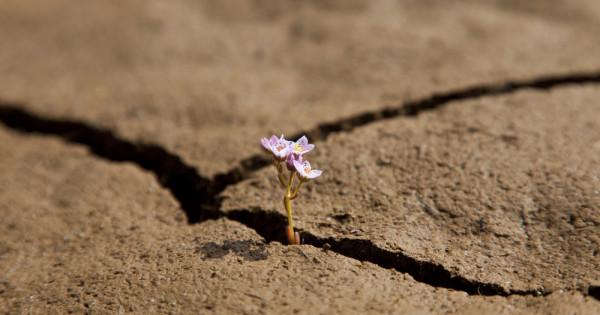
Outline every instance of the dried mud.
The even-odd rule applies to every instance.
[[[7,1],[0,5],[0,208],[0,312],[9,314],[116,313],[225,313],[546,314],[600,314],[600,136],[600,63],[597,57],[600,8],[595,2],[528,1],[395,2],[391,1],[171,1],[110,1],[84,4],[77,1],[57,0],[43,2]],[[280,194],[267,158],[259,154],[258,137],[282,131],[295,136],[305,133],[318,144],[311,161],[326,173],[305,188],[294,206],[304,245],[282,246],[285,217],[280,206]]]

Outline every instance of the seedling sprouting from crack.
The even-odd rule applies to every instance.
[[[262,138],[261,143],[263,148],[272,154],[273,163],[277,170],[278,174],[278,180],[281,186],[285,191],[283,199],[284,206],[287,212],[288,220],[288,226],[286,231],[288,243],[298,245],[301,241],[298,232],[294,232],[294,227],[292,213],[292,201],[296,198],[303,183],[321,175],[321,170],[312,169],[310,163],[304,159],[304,155],[314,149],[315,145],[309,143],[305,135],[295,142],[286,140],[282,134],[280,138],[274,135],[270,138]],[[298,179],[297,185],[294,183],[296,178]]]

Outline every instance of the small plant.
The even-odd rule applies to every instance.
[[[295,142],[286,140],[282,134],[280,138],[274,135],[269,138],[261,138],[262,147],[267,151],[272,154],[273,163],[277,170],[278,174],[278,180],[281,186],[285,191],[283,199],[284,206],[287,212],[288,222],[288,226],[286,230],[287,238],[289,244],[300,244],[300,238],[298,232],[294,232],[294,227],[292,213],[292,205],[291,201],[296,198],[303,183],[321,175],[323,171],[313,169],[308,161],[304,159],[304,155],[314,149],[315,145],[309,144],[306,136],[302,137]],[[298,182],[294,185],[297,176]],[[289,172],[286,176],[286,168]]]

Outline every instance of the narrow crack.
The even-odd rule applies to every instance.
[[[519,295],[524,296],[545,296],[552,292],[539,290],[508,290],[496,284],[477,281],[469,279],[448,270],[442,265],[427,261],[418,260],[403,253],[386,250],[379,247],[369,240],[363,239],[337,238],[321,238],[307,231],[300,231],[302,244],[330,250],[343,256],[355,259],[364,262],[369,262],[387,269],[394,269],[400,272],[409,274],[417,281],[436,287],[456,290],[465,292],[470,295],[501,296]],[[268,211],[258,208],[229,210],[224,216],[230,219],[241,223],[253,229],[268,242],[277,241],[285,244],[286,240],[283,232],[287,224],[287,218],[282,214],[275,211]]]
[[[365,112],[331,122],[322,123],[311,129],[299,132],[289,138],[296,139],[306,134],[312,141],[324,141],[332,134],[351,131],[356,128],[376,122],[404,116],[416,116],[424,112],[434,110],[453,102],[512,93],[523,89],[549,90],[556,87],[574,85],[595,84],[600,83],[600,71],[594,72],[582,72],[563,75],[548,75],[525,80],[508,81],[501,83],[476,85],[447,92],[434,94],[424,98],[406,102],[398,106],[384,108],[378,110]],[[259,170],[266,166],[270,165],[270,160],[263,155],[253,155],[242,160],[238,166],[225,173],[219,174],[215,177],[215,186],[222,190],[226,187],[237,183],[245,179],[254,172]]]
[[[120,138],[110,131],[73,120],[44,118],[27,111],[18,103],[0,102],[0,121],[6,126],[19,132],[58,136],[67,142],[84,145],[96,156],[115,162],[131,162],[154,174],[161,186],[170,191],[186,214],[190,224],[223,217],[239,222],[253,229],[268,241],[277,241],[285,243],[281,233],[286,223],[285,217],[278,212],[259,209],[246,210],[222,211],[220,193],[230,186],[240,182],[271,163],[264,156],[254,155],[242,160],[237,167],[216,176],[212,180],[201,175],[196,168],[187,164],[178,156],[157,145],[131,142]],[[412,116],[441,107],[451,102],[510,93],[523,89],[536,89],[547,90],[559,86],[600,83],[600,71],[541,77],[528,80],[474,86],[434,95],[423,99],[407,102],[399,106],[363,113],[336,121],[321,124],[312,129],[298,133],[292,139],[304,134],[317,141],[322,140],[335,133],[346,132],[371,123],[402,116]],[[512,295],[544,295],[550,293],[537,290],[526,291],[506,290],[498,285],[471,280],[451,272],[441,265],[430,262],[417,260],[402,253],[383,250],[368,240],[320,238],[304,230],[301,234],[306,245],[323,247],[326,243],[331,250],[344,256],[373,263],[384,268],[392,268],[411,275],[414,279],[434,286],[458,290],[471,294],[507,296]],[[585,291],[590,296],[599,299],[598,287],[591,286]]]
[[[157,145],[135,143],[119,138],[111,131],[89,125],[85,123],[71,120],[64,120],[41,117],[23,110],[20,104],[0,102],[0,121],[9,128],[22,132],[57,136],[67,142],[86,146],[94,155],[115,162],[131,162],[154,174],[161,186],[170,191],[180,204],[181,207],[185,212],[190,223],[197,222],[218,217],[218,211],[219,205],[215,196],[225,188],[198,173],[196,168],[188,165],[178,156]]]

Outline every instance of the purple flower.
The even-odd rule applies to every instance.
[[[291,151],[295,154],[300,155],[300,156],[309,152],[314,149],[315,145],[313,144],[309,144],[306,136],[303,136],[295,142],[291,142]]]
[[[296,170],[296,171],[302,180],[306,180],[313,179],[321,175],[322,171],[320,170],[312,169],[310,163],[307,161],[300,162],[294,159],[293,163]]]
[[[270,152],[271,152],[271,147],[277,143],[278,139],[275,135],[273,135],[269,138],[267,138],[263,137],[261,140],[262,147],[266,150]]]
[[[292,142],[289,141],[284,138],[282,134],[280,138],[278,138],[274,135],[270,139],[264,138],[261,139],[261,143],[264,149],[272,153],[275,158],[282,161],[286,159],[288,155],[292,150],[291,145]]]
[[[295,169],[294,162],[296,162],[303,163],[303,159],[302,155],[297,154],[293,153],[289,153],[287,157],[285,161],[286,161],[286,166],[289,171],[294,171]]]

